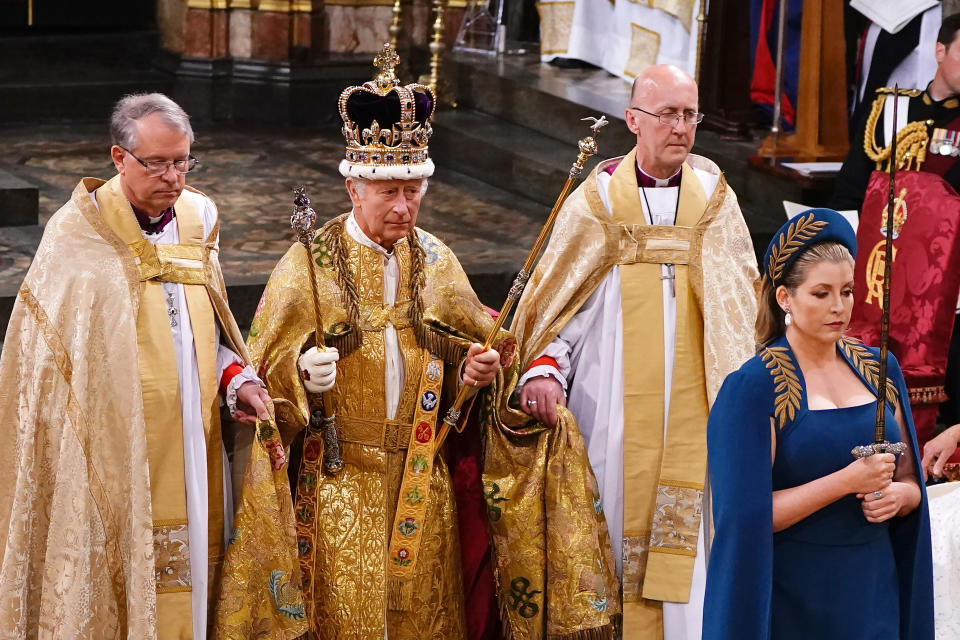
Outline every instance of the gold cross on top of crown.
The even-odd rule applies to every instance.
[[[400,59],[395,49],[390,43],[386,43],[374,59],[373,65],[380,70],[376,77],[376,81],[378,86],[383,89],[387,89],[398,83],[394,70],[396,66],[400,63]]]

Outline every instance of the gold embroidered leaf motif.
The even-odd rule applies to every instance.
[[[798,217],[796,221],[790,224],[786,232],[780,234],[771,250],[768,270],[775,282],[780,280],[784,267],[791,256],[826,226],[827,222],[814,220],[815,214],[811,213],[807,216]]]
[[[876,390],[879,385],[879,359],[864,345],[860,342],[851,338],[844,337],[839,340],[841,348],[856,368],[862,377]],[[888,377],[887,382],[887,400],[893,403],[898,403],[898,393],[896,387]]]
[[[775,414],[778,430],[783,429],[789,421],[793,420],[800,407],[802,389],[796,370],[796,365],[793,363],[787,347],[766,347],[760,356],[775,381]]]

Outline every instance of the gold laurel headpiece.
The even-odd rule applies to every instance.
[[[854,258],[857,250],[856,235],[850,223],[839,213],[830,209],[819,208],[808,210],[785,223],[781,227],[774,235],[764,255],[763,262],[765,274],[776,287],[782,284],[794,261],[810,246],[827,241],[838,242],[847,248]]]
[[[433,130],[430,123],[435,107],[435,96],[428,86],[418,84],[400,85],[394,71],[400,60],[394,48],[386,43],[372,64],[380,70],[374,80],[345,89],[338,100],[346,146],[345,159],[340,162],[340,173],[346,177],[356,177],[373,180],[384,179],[409,179],[426,178],[433,174],[434,165],[429,156],[428,143]]]

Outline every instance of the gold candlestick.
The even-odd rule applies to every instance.
[[[398,41],[401,28],[400,26],[401,14],[401,0],[394,0],[392,11],[393,17],[392,22],[389,28],[390,40],[391,45],[396,49],[398,48]]]
[[[433,5],[435,17],[433,25],[433,35],[429,47],[431,55],[430,70],[429,78],[426,83],[437,96],[438,81],[440,60],[440,55],[444,48],[443,38],[444,16],[444,0],[433,0]]]

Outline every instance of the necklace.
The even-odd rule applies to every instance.
[[[646,208],[650,218],[651,224],[654,224],[654,215],[646,193],[645,187],[641,186],[640,188],[646,205]],[[679,196],[679,186],[676,200],[672,225],[676,227],[677,215],[678,217]]]

